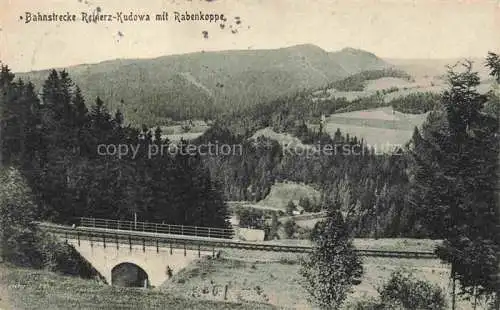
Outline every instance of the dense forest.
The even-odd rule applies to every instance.
[[[426,94],[413,94],[385,102],[380,94],[351,101],[341,98],[314,101],[310,92],[302,91],[295,94],[223,114],[203,135],[190,143],[200,145],[210,142],[242,146],[242,155],[198,156],[184,155],[147,157],[150,146],[169,145],[170,141],[161,139],[161,129],[151,131],[145,126],[140,129],[127,125],[122,113],[118,110],[113,114],[106,109],[104,101],[98,97],[92,105],[86,103],[80,89],[72,81],[67,72],[52,70],[45,82],[40,96],[36,93],[32,84],[17,80],[7,67],[3,65],[1,74],[2,100],[2,164],[18,166],[34,193],[39,218],[63,223],[72,222],[77,216],[129,219],[137,213],[139,220],[191,225],[229,227],[226,200],[242,200],[259,201],[267,195],[275,182],[286,180],[310,184],[322,192],[322,205],[337,205],[344,211],[354,232],[359,236],[428,236],[433,234],[425,225],[420,225],[416,212],[409,200],[412,159],[409,152],[401,149],[381,154],[367,147],[363,140],[340,131],[331,136],[319,130],[313,130],[307,125],[318,121],[320,116],[342,111],[357,110],[388,105],[408,113],[419,113],[431,111],[438,115],[444,113],[441,95]],[[290,152],[276,141],[263,137],[251,138],[256,131],[267,126],[279,133],[288,133],[300,139],[305,146],[334,145],[335,156],[309,155],[303,152]],[[96,151],[99,145],[139,145],[138,154],[119,157],[98,155]],[[493,116],[499,98],[489,93],[484,110]],[[363,79],[373,77],[369,74],[360,74]],[[388,74],[385,69],[372,74]],[[186,141],[181,141],[179,147],[186,147]],[[399,77],[403,73],[390,70]]]
[[[318,154],[309,157],[306,153],[283,150],[283,145],[264,137],[249,140],[245,135],[237,136],[225,127],[217,124],[201,137],[199,141],[214,139],[222,143],[241,143],[245,146],[241,157],[228,156],[208,157],[204,160],[213,177],[222,181],[224,192],[228,200],[261,200],[268,194],[273,183],[286,180],[310,184],[321,190],[323,197],[322,205],[329,205],[332,201],[341,202],[341,208],[347,212],[356,233],[360,236],[393,236],[417,234],[412,225],[413,215],[407,204],[405,197],[408,190],[408,182],[406,174],[407,162],[405,156],[399,153],[389,154],[378,154],[367,148],[363,141],[337,131],[333,138],[326,134],[312,131],[304,125],[298,125],[291,131],[305,143],[320,146],[336,146],[332,156]],[[363,155],[357,156],[345,151],[346,149]]]
[[[404,113],[413,114],[419,114],[434,110],[439,108],[439,104],[441,99],[441,95],[429,92],[420,92],[408,94],[407,96],[395,98],[390,102],[394,110]]]
[[[44,84],[41,96],[36,93],[32,84],[16,79],[7,66],[2,66],[0,78],[2,118],[1,131],[2,165],[18,167],[31,189],[37,208],[37,219],[69,224],[81,216],[121,219],[133,219],[135,212],[139,220],[202,226],[229,227],[227,207],[218,186],[210,177],[209,171],[203,166],[199,157],[183,155],[179,152],[172,156],[160,156],[148,159],[148,149],[153,144],[170,144],[162,139],[159,131],[153,132],[145,128],[139,129],[124,125],[124,116],[118,111],[112,115],[106,109],[103,101],[98,97],[93,105],[87,105],[80,90],[65,71],[51,71]],[[109,146],[128,145],[138,146],[138,153],[122,157],[98,154],[97,149],[99,145]],[[186,147],[182,141],[178,148]]]
[[[209,157],[204,160],[213,178],[221,180],[226,198],[230,200],[261,200],[268,194],[274,182],[286,180],[300,182],[313,185],[323,193],[322,205],[340,204],[343,211],[347,213],[354,232],[359,236],[382,236],[386,237],[403,236],[424,237],[435,236],[433,230],[421,222],[421,215],[417,213],[409,194],[411,188],[412,168],[415,164],[409,150],[412,145],[411,140],[405,149],[389,153],[380,154],[366,148],[364,141],[338,130],[333,137],[319,131],[313,131],[306,125],[322,114],[329,114],[357,103],[359,109],[365,109],[378,102],[365,98],[354,102],[349,102],[342,98],[322,101],[312,103],[307,94],[299,93],[294,96],[261,104],[238,115],[234,114],[217,123],[195,142],[217,141],[223,143],[244,145],[242,157]],[[335,145],[337,149],[335,156],[311,156],[286,151],[280,143],[265,137],[250,139],[258,129],[269,127],[279,133],[289,133],[298,138],[306,145]],[[426,122],[430,127],[440,115],[444,115],[445,109],[442,96],[428,93],[421,93],[394,99],[392,102],[397,109],[412,113],[420,113],[433,111]],[[484,96],[485,101],[481,108],[487,119],[498,119],[499,98],[493,91]],[[347,144],[349,150],[353,148],[364,155],[354,156],[342,152]]]

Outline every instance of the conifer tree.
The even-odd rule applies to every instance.
[[[500,244],[498,197],[495,186],[497,179],[499,149],[498,132],[498,121],[490,116],[481,112],[486,98],[477,92],[476,88],[479,83],[478,74],[472,71],[471,63],[466,62],[462,73],[450,70],[448,78],[451,88],[443,94],[442,111],[430,114],[421,134],[416,130],[413,139],[413,171],[411,200],[421,216],[424,226],[431,232],[432,236],[445,239],[443,246],[438,248],[437,253],[442,260],[451,264],[453,281],[458,280],[461,286],[461,293],[477,298],[490,295],[498,291],[498,271]]]
[[[313,252],[303,262],[300,274],[304,276],[305,281],[304,285],[314,303],[318,305],[321,309],[339,309],[343,303],[354,284],[358,284],[363,273],[362,263],[355,250],[347,227],[340,212],[331,207],[326,220],[317,224],[316,225],[311,235],[314,246]]]
[[[12,117],[9,110],[9,105],[12,103],[14,95],[14,90],[13,81],[15,76],[8,67],[8,66],[1,64],[0,81],[0,148],[0,167],[1,167],[10,160],[8,139],[9,139],[8,135],[6,132],[8,128],[7,125],[8,120]]]

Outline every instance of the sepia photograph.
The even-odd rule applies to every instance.
[[[0,310],[238,309],[365,310],[500,310],[500,1],[493,0],[0,0]]]

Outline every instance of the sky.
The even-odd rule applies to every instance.
[[[316,45],[327,51],[336,51],[348,46],[369,51],[382,58],[409,58],[416,59],[439,58],[484,57],[488,51],[498,51],[500,47],[500,0],[261,0],[23,0],[0,0],[0,60],[17,72],[27,71],[97,62],[120,58],[151,58],[165,55],[204,51],[244,49],[271,49],[307,43]],[[81,13],[94,13],[98,10],[103,14],[130,13],[149,14],[152,22],[101,22],[88,24],[81,21]],[[174,11],[195,13],[224,14],[226,21],[222,30],[220,22],[210,23],[200,21],[180,22],[172,20]],[[46,14],[76,14],[76,22],[26,22],[26,12]],[[156,21],[154,15],[169,12],[170,20],[166,22]]]

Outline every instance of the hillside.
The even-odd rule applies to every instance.
[[[222,112],[232,111],[307,89],[316,89],[347,76],[363,71],[391,67],[386,62],[368,52],[348,48],[331,54],[316,46],[307,44],[272,50],[247,50],[212,52],[201,52],[178,55],[165,56],[153,59],[132,59],[107,61],[96,64],[80,65],[66,68],[75,82],[80,86],[88,101],[93,102],[96,96],[101,96],[111,110],[121,108],[127,120],[139,124],[146,123],[151,125],[167,124],[169,118],[180,120],[191,118],[213,118]],[[16,73],[18,77],[30,79],[40,90],[44,80],[48,75],[48,70],[24,73]]]
[[[51,272],[29,269],[7,268],[0,263],[0,288],[7,287],[5,300],[0,300],[0,309],[111,309],[218,309],[276,309],[272,305],[256,302],[238,302],[210,301],[177,294],[166,293],[156,289],[148,290],[137,288],[114,287],[91,280],[86,280],[75,277],[62,276]]]
[[[364,71],[385,69],[394,66],[379,58],[374,54],[362,50],[350,48],[345,48],[339,51],[330,53],[330,58],[335,62],[341,65],[343,69],[349,73],[348,75],[352,75]]]
[[[299,274],[301,256],[294,253],[264,252],[245,250],[223,249],[221,260],[201,260],[191,265],[161,286],[161,290],[175,296],[190,296],[194,295],[201,300],[212,301],[222,301],[223,289],[228,284],[228,301],[267,303],[282,309],[316,309],[307,300],[307,294],[301,284],[303,279]],[[391,272],[403,268],[413,271],[417,277],[431,282],[441,287],[448,297],[450,293],[449,276],[449,267],[440,263],[439,259],[420,259],[404,258],[400,259],[376,257],[366,257],[362,259],[365,267],[362,282],[354,287],[354,291],[348,295],[345,306],[340,309],[353,309],[352,304],[361,299],[377,296],[377,288],[389,279]],[[366,240],[354,240],[356,247],[376,249],[405,250],[419,250],[430,251],[437,242],[431,240],[393,239]],[[457,309],[471,309],[471,303],[458,298]],[[297,244],[298,240],[279,240],[283,243],[288,241],[292,244]]]
[[[272,206],[278,209],[285,211],[287,205],[291,200],[298,206],[300,198],[309,198],[311,202],[316,203],[320,200],[320,192],[311,186],[310,185],[294,183],[295,182],[286,182],[282,183],[276,183],[272,186],[269,194],[262,200],[257,204],[263,205]]]

